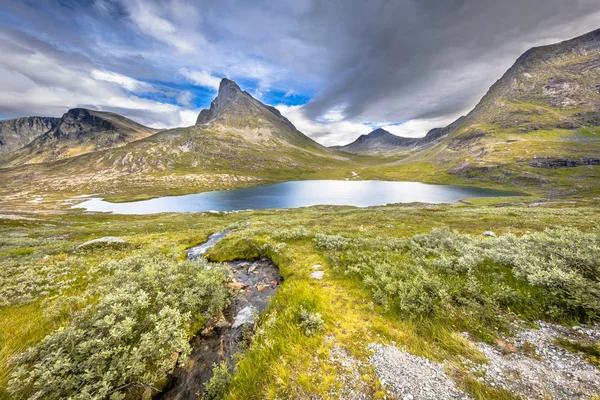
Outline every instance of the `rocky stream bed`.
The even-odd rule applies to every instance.
[[[192,352],[186,364],[177,368],[162,392],[155,398],[172,400],[201,398],[204,390],[204,384],[213,376],[213,366],[225,362],[232,373],[234,369],[233,355],[238,352],[246,331],[251,332],[256,322],[256,317],[266,309],[272,296],[276,293],[282,281],[278,268],[269,259],[262,259],[257,261],[240,261],[224,263],[231,268],[233,279],[230,285],[235,293],[230,306],[223,313],[220,318],[210,321],[198,335],[192,339]],[[210,236],[207,242],[187,250],[187,258],[193,260],[203,256],[206,252],[230,232],[216,232]]]

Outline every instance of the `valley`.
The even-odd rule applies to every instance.
[[[29,117],[0,121],[0,399],[132,399],[169,398],[238,399],[539,399],[595,399],[600,392],[600,278],[600,30],[565,42],[528,51],[492,87],[472,111],[448,126],[434,129],[421,138],[402,138],[379,128],[345,146],[325,147],[301,132],[279,110],[258,100],[229,78],[220,79],[216,96],[192,126],[158,130],[111,112],[75,107],[59,118]],[[86,203],[107,208],[84,210]],[[167,207],[150,207],[160,202],[173,202]]]

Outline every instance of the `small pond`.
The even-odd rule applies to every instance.
[[[74,208],[84,208],[88,211],[101,212],[111,212],[117,214],[148,214],[168,212],[232,211],[252,209],[293,208],[320,205],[339,205],[363,207],[400,203],[422,202],[427,203],[450,203],[467,198],[513,196],[518,193],[471,187],[447,185],[437,185],[414,182],[362,181],[311,180],[307,181],[295,181],[230,190],[216,191],[180,196],[168,196],[147,200],[124,203],[111,203],[99,198],[94,198],[74,206]]]

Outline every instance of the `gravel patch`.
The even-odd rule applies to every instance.
[[[396,347],[376,344],[370,344],[368,348],[375,353],[368,360],[375,368],[380,381],[384,385],[395,395],[405,400],[455,400],[472,399],[469,395],[459,390],[453,380],[445,373],[443,365],[431,361],[423,357],[418,357]]]
[[[344,349],[334,346],[330,351],[330,357],[329,362],[337,367],[338,372],[337,377],[340,385],[340,389],[333,393],[328,393],[331,398],[336,398],[348,400],[367,400],[374,397],[368,386],[361,378],[360,370],[367,365],[348,354]]]
[[[578,327],[571,329],[538,321],[539,330],[525,330],[510,338],[505,338],[494,346],[484,343],[476,344],[489,360],[489,365],[472,366],[472,371],[483,376],[479,379],[489,386],[500,387],[528,399],[543,399],[550,398],[558,400],[589,399],[594,395],[600,393],[600,371],[594,366],[585,361],[582,357],[558,346],[555,342],[556,338],[561,337],[573,340],[585,340],[597,342],[600,337],[600,328]]]

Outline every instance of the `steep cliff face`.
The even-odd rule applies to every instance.
[[[59,118],[43,117],[26,117],[4,120],[0,121],[0,156],[9,154],[25,146],[38,137],[55,127],[60,120]]]
[[[70,110],[57,120],[49,130],[36,138],[32,142],[5,158],[3,166],[12,166],[58,160],[75,156],[81,154],[122,146],[133,141],[141,139],[157,132],[157,130],[149,128],[117,114],[77,108]]]
[[[242,91],[236,83],[225,78],[221,81],[217,97],[213,100],[209,109],[202,110],[198,116],[196,125],[200,126],[209,127],[213,130],[220,131],[225,135],[229,133],[239,134],[252,142],[265,144],[270,142],[307,148],[324,150],[323,146],[315,142],[296,129],[296,127],[275,108],[262,103],[254,98],[246,91]]]

